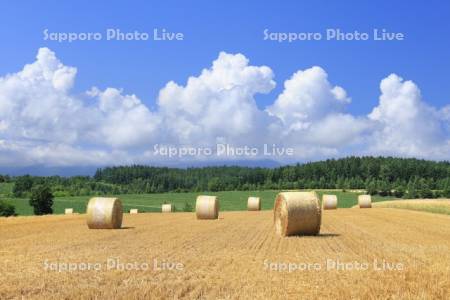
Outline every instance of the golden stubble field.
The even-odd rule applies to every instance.
[[[220,214],[219,220],[196,220],[194,213],[124,215],[124,230],[88,230],[84,215],[7,218],[0,220],[0,299],[93,299],[171,299],[176,298],[199,299],[315,299],[319,298],[340,299],[450,299],[450,216],[404,210],[374,208],[370,209],[339,209],[335,211],[323,211],[321,236],[280,238],[274,234],[272,212],[225,212]],[[76,270],[64,271],[70,266]],[[91,270],[84,270],[89,263]]]

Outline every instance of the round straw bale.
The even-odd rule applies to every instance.
[[[138,214],[139,213],[138,209],[130,209],[130,212],[128,213],[133,214]]]
[[[248,203],[247,208],[248,206],[248,211],[257,211],[261,210],[261,202],[260,197],[249,197],[248,199]]]
[[[323,208],[324,210],[337,209],[337,206],[338,200],[336,195],[323,195],[322,198],[322,202]]]
[[[65,208],[65,214],[73,214],[73,208]]]
[[[359,195],[358,198],[358,203],[360,208],[371,208],[372,206],[372,204],[371,195]]]
[[[202,196],[202,195],[197,197],[196,202],[196,213],[197,219],[216,219],[218,218],[219,210],[219,201],[217,197],[218,196]]]
[[[300,235],[316,235],[320,232],[321,220],[321,208],[318,195],[314,192],[281,192],[276,196],[274,207],[274,220],[276,233],[281,236]]]
[[[121,201],[117,198],[107,198],[95,197],[90,199],[87,208],[87,224],[90,229],[116,229],[121,227],[123,215],[123,210]]]
[[[165,213],[169,213],[173,211],[173,205],[171,204],[163,204],[162,207],[162,212]]]

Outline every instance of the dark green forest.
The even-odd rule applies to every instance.
[[[14,181],[13,193],[15,197],[25,197],[35,185],[46,185],[50,186],[55,196],[70,196],[139,193],[188,192],[242,190],[295,189],[366,189],[370,194],[389,195],[400,197],[415,198],[450,197],[450,162],[439,162],[422,160],[387,157],[350,157],[330,160],[272,168],[257,168],[230,166],[194,168],[183,169],[137,165],[100,168],[96,172],[94,176],[85,176],[63,177],[57,176],[45,177],[25,176],[13,177],[1,176],[0,181]]]

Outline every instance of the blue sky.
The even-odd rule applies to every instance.
[[[158,94],[170,80],[184,87],[189,76],[199,76],[202,69],[210,67],[221,51],[233,54],[242,53],[249,61],[250,66],[270,66],[276,86],[267,92],[253,94],[257,107],[262,111],[271,105],[284,90],[283,83],[299,70],[320,66],[325,72],[331,85],[343,87],[352,102],[338,111],[356,117],[367,117],[379,103],[381,80],[394,73],[406,80],[412,80],[423,95],[419,100],[439,112],[450,103],[450,86],[447,71],[450,67],[450,4],[445,1],[379,1],[375,2],[349,1],[177,1],[129,1],[125,2],[101,1],[41,1],[37,3],[20,1],[10,2],[0,3],[0,25],[1,51],[0,76],[18,72],[27,64],[34,62],[38,49],[46,47],[54,52],[63,65],[77,67],[76,79],[70,95],[81,95],[94,86],[103,91],[110,86],[121,90],[124,95],[135,94],[152,113],[159,110],[157,102]],[[61,43],[43,40],[43,29],[53,32],[103,32],[108,28],[117,28],[123,31],[151,32],[155,28],[184,33],[184,41],[79,41]],[[357,31],[370,33],[376,28],[405,34],[405,41],[300,41],[289,43],[263,40],[263,32],[266,28],[273,32],[323,32],[328,28],[339,28],[347,32]],[[331,156],[368,153],[366,141],[342,150],[332,145],[327,153]],[[381,150],[374,154],[390,154],[402,156],[419,156],[432,159],[446,159],[445,155],[416,152],[387,153]],[[443,133],[436,134],[437,139],[448,138],[447,125],[444,118],[432,127],[442,127]],[[91,149],[91,143],[85,141],[75,143],[78,147]],[[328,155],[306,156],[298,159],[318,159]],[[15,134],[9,133],[8,138],[13,139]],[[116,150],[109,146],[100,149]],[[16,136],[19,141],[25,138]]]
[[[379,93],[378,84],[381,79],[393,72],[417,82],[428,101],[440,106],[450,101],[450,86],[446,72],[450,67],[450,3],[446,1],[386,1],[369,2],[351,1],[194,1],[190,3],[177,1],[131,1],[126,4],[122,2],[82,1],[40,1],[39,5],[20,1],[0,3],[0,16],[3,24],[0,28],[3,59],[0,65],[0,74],[14,72],[33,59],[37,48],[45,46],[55,51],[66,64],[76,66],[79,70],[77,89],[81,91],[95,85],[100,87],[115,86],[124,88],[126,92],[138,94],[144,102],[153,105],[158,92],[170,79],[183,84],[187,77],[199,73],[202,68],[207,67],[220,51],[245,54],[253,64],[270,66],[274,71],[276,79],[285,81],[296,70],[318,65],[326,69],[335,83],[345,86],[354,101],[349,109],[356,113],[368,113],[377,100]],[[53,41],[42,41],[44,28],[59,32],[90,32],[103,31],[107,28],[119,28],[125,31],[151,31],[154,27],[185,33],[185,41],[177,43],[133,42],[86,42],[60,43]],[[400,42],[363,42],[315,41],[279,44],[262,40],[265,27],[275,32],[303,31],[308,32],[322,31],[328,28],[340,28],[347,31],[370,31],[375,27],[405,33],[407,40]],[[272,99],[283,87],[279,84],[270,97],[261,97],[264,105]]]

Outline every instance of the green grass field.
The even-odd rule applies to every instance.
[[[150,194],[136,194],[114,195],[115,197],[119,197],[122,201],[126,213],[132,208],[138,208],[140,212],[161,212],[161,205],[165,202],[174,204],[177,211],[183,210],[186,202],[190,204],[193,210],[195,206],[196,197],[200,194],[215,195],[219,196],[221,210],[226,211],[247,210],[247,197],[252,196],[261,197],[263,210],[272,210],[275,197],[279,191],[271,190],[266,191],[234,191],[216,192],[194,193],[172,193]],[[84,213],[90,196],[81,196],[79,197],[59,197],[55,198],[53,208],[55,214],[63,214],[65,208],[74,208],[74,212]],[[11,186],[0,188],[0,199],[3,199],[15,206],[17,215],[33,215],[32,207],[28,203],[28,199],[17,199],[6,196],[10,193]],[[358,193],[337,191],[324,191],[318,190],[320,196],[325,193],[328,194],[337,194],[340,208],[348,208],[357,204],[357,199]],[[392,198],[373,197],[374,202],[386,200],[391,200]]]
[[[13,183],[0,183],[0,200],[3,196],[3,198],[10,196],[12,194],[12,190],[14,185]]]

